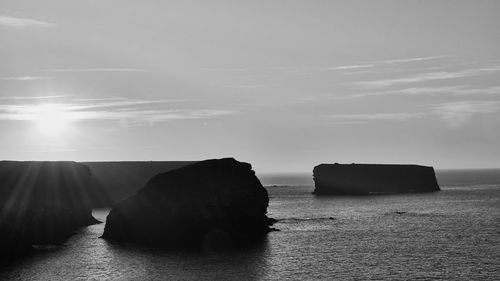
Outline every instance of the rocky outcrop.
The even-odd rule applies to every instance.
[[[103,238],[119,242],[135,242],[155,246],[178,247],[196,247],[229,246],[250,241],[254,241],[264,237],[266,233],[270,231],[270,221],[267,216],[268,196],[267,192],[255,175],[250,164],[239,162],[231,158],[201,161],[181,168],[157,175],[147,182],[146,186],[135,195],[117,204],[108,215]]]
[[[0,221],[8,223],[11,230],[19,233],[32,244],[49,244],[60,243],[72,235],[77,228],[99,222],[92,217],[91,202],[95,201],[95,194],[92,190],[90,169],[84,165],[73,162],[31,162],[1,161],[0,166]]]
[[[322,164],[314,167],[313,173],[315,184],[315,188],[314,193],[318,195],[340,195],[344,194],[357,195],[376,194],[399,193],[426,192],[440,191],[433,167],[414,165],[394,165],[372,164],[335,164]]]

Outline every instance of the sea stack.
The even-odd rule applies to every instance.
[[[19,233],[16,237],[31,244],[56,244],[62,242],[74,233],[77,228],[99,222],[92,217],[91,203],[95,194],[92,190],[90,169],[84,165],[74,162],[36,162],[0,161],[0,219],[3,229],[3,235],[9,235],[13,233]]]
[[[266,216],[269,199],[267,192],[256,176],[250,164],[241,162],[231,158],[205,160],[157,175],[148,181],[145,186],[135,195],[119,203],[112,209],[107,218],[103,238],[117,242],[134,242],[151,246],[158,246],[182,248],[199,248],[225,246],[235,246],[241,243],[261,240],[270,229],[270,219]]]
[[[424,192],[431,192],[440,190],[433,167],[414,165],[372,164],[336,164],[321,164],[315,167],[313,171],[315,186],[314,193],[318,195],[357,195],[380,194],[407,193]]]

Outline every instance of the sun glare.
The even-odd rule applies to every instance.
[[[40,104],[32,107],[31,113],[38,129],[42,134],[50,136],[58,136],[64,133],[67,129],[71,120],[71,115],[69,111],[64,105],[58,104]]]

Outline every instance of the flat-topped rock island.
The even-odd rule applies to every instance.
[[[315,185],[314,195],[358,195],[381,194],[410,193],[423,192],[432,192],[440,190],[433,167],[416,165],[378,164],[321,164],[313,168],[313,174]]]

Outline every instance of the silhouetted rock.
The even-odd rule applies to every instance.
[[[52,244],[61,242],[68,238],[77,228],[99,222],[92,217],[91,203],[95,200],[90,183],[91,176],[90,169],[84,165],[73,162],[31,162],[1,161],[0,166],[0,221],[7,221],[13,230],[20,233],[33,244]]]
[[[191,164],[196,162],[182,161],[123,161],[119,162],[83,162],[81,163],[89,167],[92,173],[93,185],[97,193],[98,191],[100,196],[95,196],[96,201],[92,203],[94,207],[111,207],[115,204],[135,194],[150,179],[157,174],[162,173]]]
[[[313,171],[315,187],[314,193],[318,195],[325,195],[348,194],[355,195],[397,193],[428,192],[440,190],[433,167],[414,165],[393,165],[371,164],[335,164],[322,164],[315,167]]]
[[[0,260],[9,260],[25,255],[29,253],[33,250],[31,243],[31,241],[20,232],[15,229],[6,221],[2,220],[0,223]]]
[[[208,160],[196,163],[155,176],[136,195],[121,202],[114,207],[108,215],[103,238],[119,242],[125,242],[129,241],[156,246],[179,247],[210,247],[229,246],[262,238],[270,231],[271,222],[266,215],[269,198],[267,192],[255,175],[250,164],[239,162],[231,158],[215,160]]]

